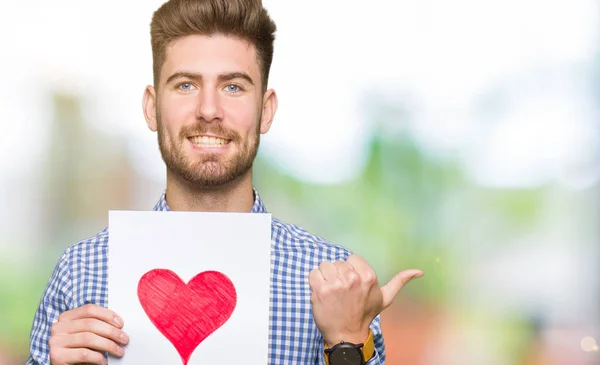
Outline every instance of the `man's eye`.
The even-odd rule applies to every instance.
[[[190,83],[183,83],[179,85],[179,88],[184,91],[188,91],[191,90],[192,86],[192,84]]]
[[[242,90],[241,89],[238,85],[232,84],[226,86],[226,90],[231,93],[237,93]]]

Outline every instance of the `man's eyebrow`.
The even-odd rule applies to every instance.
[[[179,71],[181,72],[176,72],[174,73],[167,79],[166,84],[167,84],[176,79],[181,78],[185,78],[195,80],[200,80],[202,79],[202,75],[195,73],[191,72]]]
[[[243,72],[229,72],[231,73],[222,74],[218,76],[219,82],[223,82],[232,80],[237,79],[242,79],[246,81],[251,85],[254,86],[254,83],[252,79],[247,73]],[[182,71],[173,73],[167,80],[165,84],[168,84],[174,80],[180,78],[185,78],[198,81],[202,80],[202,75],[197,73]]]
[[[243,79],[247,81],[250,85],[254,86],[254,83],[252,79],[247,73],[243,72],[232,72],[230,73],[223,74],[218,77],[218,78],[220,82],[228,81],[236,79]]]

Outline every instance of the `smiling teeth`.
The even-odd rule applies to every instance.
[[[219,146],[227,144],[229,142],[228,140],[216,137],[200,136],[195,136],[197,137],[192,137],[190,138],[191,142],[195,145],[202,146]]]

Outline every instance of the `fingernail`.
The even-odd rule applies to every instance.
[[[122,324],[122,320],[118,317],[115,317],[114,319],[114,323],[118,325],[119,326],[123,325]]]
[[[129,336],[124,332],[122,332],[120,336],[120,337],[124,343],[127,343],[129,340]]]

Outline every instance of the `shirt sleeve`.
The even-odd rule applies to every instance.
[[[372,332],[374,343],[374,353],[372,357],[365,365],[385,365],[385,346],[382,333],[380,319],[379,314],[373,321],[370,326]],[[317,365],[325,365],[324,343],[325,342],[321,341],[322,345],[317,360]]]
[[[367,363],[367,365],[385,365],[385,346],[381,328],[380,318],[379,314],[371,324],[370,328],[372,332],[374,343],[375,350],[373,356]]]
[[[58,320],[58,316],[63,312],[69,309],[69,304],[72,282],[68,258],[66,252],[61,258],[56,266],[44,292],[34,317],[30,337],[30,351],[29,358],[26,365],[50,365],[49,342],[51,326]]]

